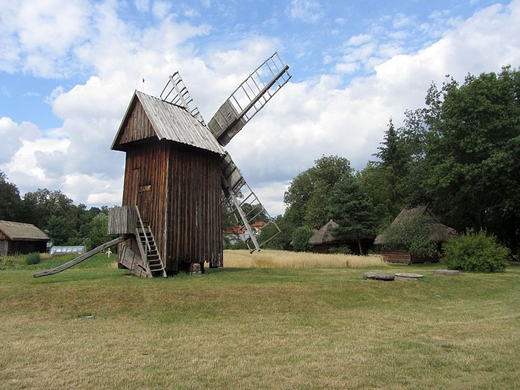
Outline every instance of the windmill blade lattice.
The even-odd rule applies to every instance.
[[[175,72],[173,75],[169,76],[169,80],[163,89],[160,95],[161,99],[170,103],[181,106],[188,110],[202,125],[207,126],[198,108],[194,103],[189,92],[182,79],[179,72]]]
[[[254,71],[249,76],[231,95],[215,114],[208,124],[209,128],[215,137],[222,146],[226,146],[230,141],[265,105],[289,80],[291,76],[288,72],[289,66],[284,64],[277,52],[276,52]]]
[[[260,247],[265,244],[281,232],[277,224],[269,215],[267,211],[245,180],[229,154],[227,152],[222,163],[222,188],[225,196],[239,226],[240,230],[244,232],[247,239],[245,241],[249,249],[260,251]],[[269,225],[273,225],[276,228],[272,230],[270,235],[266,234],[267,230],[263,230]],[[259,221],[265,222],[254,227],[255,223]]]
[[[231,95],[220,108],[207,125],[183,82],[179,72],[175,72],[169,79],[161,94],[161,99],[170,103],[184,107],[204,126],[208,128],[220,145],[226,146],[235,135],[242,129],[289,80],[291,76],[288,72],[289,66],[284,64],[277,52],[276,52],[254,71],[248,77]],[[247,235],[246,243],[250,249],[259,251],[260,247],[280,233],[280,229],[245,180],[227,151],[222,161],[222,190],[240,228]],[[272,232],[269,236],[260,232],[270,225],[274,225]],[[264,220],[265,224],[252,227],[260,219]]]

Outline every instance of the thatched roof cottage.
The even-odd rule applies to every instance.
[[[438,245],[439,253],[440,253],[442,243],[457,234],[454,229],[439,222],[431,210],[429,210],[427,206],[419,206],[411,209],[404,209],[395,219],[392,224],[393,225],[401,223],[406,220],[418,216],[425,216],[430,218],[431,228],[431,235],[430,239]],[[375,245],[383,246],[381,253],[385,261],[393,263],[408,264],[416,263],[435,262],[439,262],[439,255],[425,257],[410,253],[406,248],[385,248],[384,246],[386,241],[384,233],[377,236],[374,242]]]
[[[47,243],[51,240],[45,233],[35,226],[31,224],[0,220],[0,256],[24,254],[35,252],[44,253],[47,249]]]
[[[359,253],[359,246],[356,240],[348,240],[334,236],[331,232],[340,225],[331,219],[330,221],[323,226],[310,238],[309,242],[312,246],[314,253],[330,253],[332,248],[343,247],[348,247],[353,254],[368,254],[368,249],[372,242],[372,239],[368,238],[362,238],[361,241],[362,253]]]

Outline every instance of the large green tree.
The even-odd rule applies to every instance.
[[[388,227],[398,213],[404,208],[427,202],[422,185],[422,176],[424,169],[424,146],[428,124],[425,118],[434,117],[426,114],[430,111],[423,109],[405,111],[405,118],[402,126],[396,128],[391,118],[385,132],[383,141],[378,148],[378,152],[374,155],[378,160],[369,162],[360,174],[362,187],[367,193],[373,205],[378,220],[379,230]]]
[[[287,207],[284,216],[285,220],[292,224],[296,227],[301,226],[304,224],[307,207],[307,204],[313,193],[313,185],[311,176],[308,170],[299,174],[294,178],[284,196],[284,202]]]
[[[435,211],[444,221],[460,230],[472,227],[476,232],[485,229],[516,250],[519,244],[520,224],[520,151],[520,72],[505,66],[500,73],[484,73],[477,77],[469,74],[462,85],[453,80],[444,83],[441,89],[431,88],[427,98],[428,107],[424,116],[424,127],[428,129],[425,147],[423,185]]]
[[[4,172],[0,171],[0,219],[31,223],[48,233],[54,245],[77,245],[86,244],[89,249],[110,240],[111,236],[107,234],[107,220],[108,210],[107,206],[87,208],[84,204],[74,205],[73,200],[58,190],[52,191],[45,188],[32,192],[28,192],[21,199],[18,190],[15,184],[8,182],[7,177]],[[265,218],[263,214],[258,214],[257,219]]]
[[[6,174],[2,171],[0,171],[0,220],[17,221],[19,217],[21,208],[21,200],[18,188],[15,184],[9,182]]]
[[[410,161],[412,151],[408,138],[402,133],[404,133],[403,129],[396,129],[393,123],[392,119],[390,119],[387,129],[385,132],[383,141],[378,148],[379,151],[374,155],[378,160],[374,163],[376,166],[387,167],[391,167],[397,177],[406,175],[408,171],[408,165]],[[411,116],[411,111],[406,114]]]
[[[77,207],[73,204],[73,200],[68,197],[59,190],[53,191],[44,188],[33,192],[29,192],[24,195],[22,201],[22,218],[24,222],[32,223],[41,229],[47,229],[50,216],[62,217],[73,222],[75,229],[81,224],[81,220],[78,220],[78,212]]]
[[[269,224],[262,229],[261,234],[261,240],[268,236],[269,240],[264,247],[272,249],[284,250],[289,249],[292,238],[292,234],[296,228],[292,223],[288,222],[286,218],[281,215],[277,215],[279,216],[274,217],[274,221],[280,230],[280,233],[274,224]]]
[[[406,185],[409,175],[411,156],[411,151],[408,145],[408,137],[404,136],[403,128],[396,128],[393,123],[392,119],[390,119],[382,141],[378,148],[378,152],[373,155],[378,159],[374,161],[369,161],[367,165],[359,174],[361,188],[368,196],[373,206],[373,212],[378,222],[378,230],[380,231],[387,227],[393,220],[398,213],[406,206],[409,193]]]
[[[484,73],[478,76],[468,75],[462,84],[450,78],[439,88],[433,83],[428,90],[424,108],[406,111],[403,125],[397,128],[390,122],[383,141],[376,156],[378,160],[368,164],[361,174],[362,188],[368,193],[382,229],[401,208],[427,204],[443,222],[461,231],[471,228],[477,231],[484,229],[495,236],[517,254],[520,238],[520,157],[520,71],[505,66],[500,73]]]
[[[351,174],[353,170],[350,166],[350,162],[345,158],[334,156],[325,156],[315,161],[315,166],[299,174],[292,182],[284,196],[284,201],[287,206],[285,218],[296,227],[301,226],[307,226],[317,229],[324,225],[330,218],[326,210],[327,203],[332,189],[341,176],[346,173]]]
[[[47,223],[46,231],[52,241],[53,245],[64,245],[68,243],[70,239],[76,235],[76,231],[74,221],[69,219],[62,216],[51,215]]]
[[[375,218],[374,211],[367,194],[363,190],[360,185],[359,179],[350,173],[345,173],[340,178],[334,187],[329,198],[326,209],[330,216],[339,226],[332,232],[336,237],[353,240],[357,242],[360,254],[364,254],[360,240],[375,237],[377,223]]]
[[[106,213],[101,213],[97,215],[89,222],[90,232],[88,243],[88,249],[92,249],[96,247],[113,239],[114,236],[108,234],[108,217]]]

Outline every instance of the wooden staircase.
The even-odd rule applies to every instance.
[[[136,240],[139,247],[142,259],[145,266],[148,277],[167,277],[167,275],[159,252],[156,245],[154,237],[149,225],[144,223],[141,217],[138,209],[137,208],[138,223],[136,230]]]

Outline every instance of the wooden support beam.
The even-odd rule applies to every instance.
[[[94,255],[110,247],[126,240],[129,237],[125,235],[117,238],[101,245],[82,255],[70,261],[52,269],[35,274],[34,275],[35,278],[52,275],[56,274],[74,266]]]

